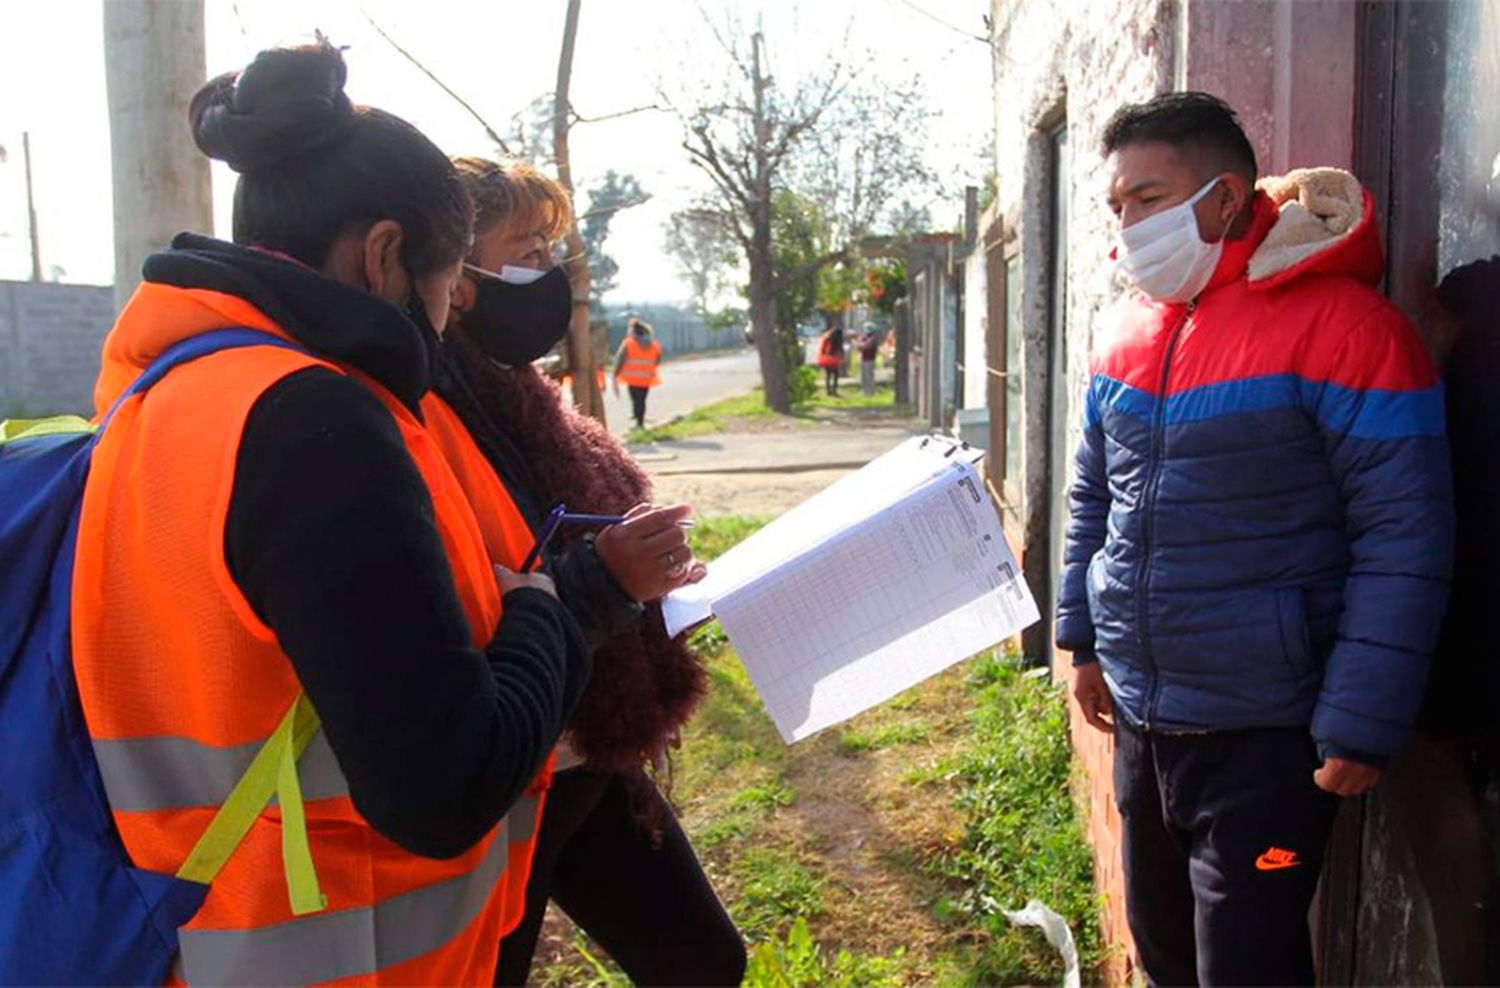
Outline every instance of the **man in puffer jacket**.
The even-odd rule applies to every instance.
[[[1110,204],[1120,221],[1117,261],[1141,292],[1122,304],[1095,346],[1057,617],[1057,640],[1078,666],[1075,695],[1090,724],[1115,734],[1115,788],[1122,820],[1128,918],[1146,972],[1152,983],[1312,983],[1313,970],[1307,915],[1339,797],[1366,792],[1405,742],[1418,708],[1449,582],[1453,520],[1441,387],[1429,356],[1407,320],[1375,289],[1384,269],[1371,198],[1346,172],[1316,168],[1257,183],[1254,153],[1228,106],[1210,95],[1184,92],[1121,108],[1105,128]]]

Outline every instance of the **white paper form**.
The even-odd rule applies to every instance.
[[[714,616],[714,601],[787,560],[815,548],[857,518],[891,503],[948,466],[943,456],[925,451],[928,440],[917,437],[906,441],[859,470],[844,477],[777,518],[711,563],[707,577],[698,583],[676,590],[661,601],[667,634],[674,636]],[[945,452],[953,447],[942,440],[943,446]]]
[[[707,596],[785,741],[793,742],[857,714],[1035,622],[1039,616],[973,466],[960,457],[924,450],[917,440],[895,450],[801,505],[713,564],[719,586]],[[937,443],[936,450],[953,451],[952,445]]]

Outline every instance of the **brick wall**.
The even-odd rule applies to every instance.
[[[101,344],[112,324],[115,314],[112,287],[0,281],[0,417],[31,417],[65,412],[92,413],[92,388],[98,372]]]

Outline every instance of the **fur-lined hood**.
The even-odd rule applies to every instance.
[[[1384,261],[1372,197],[1352,174],[1335,168],[1298,169],[1280,177],[1268,176],[1257,183],[1257,189],[1275,210],[1275,220],[1248,260],[1246,274],[1253,288],[1269,288],[1302,276],[1314,274],[1350,276],[1368,284],[1378,284],[1384,272]]]

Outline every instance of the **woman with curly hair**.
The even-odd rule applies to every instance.
[[[665,634],[656,600],[679,585],[702,577],[681,532],[690,510],[683,506],[649,507],[650,481],[600,423],[575,412],[556,386],[531,365],[565,336],[575,303],[565,273],[554,261],[554,246],[571,221],[571,203],[561,186],[528,167],[463,157],[454,161],[477,210],[475,237],[435,368],[438,389],[453,406],[535,527],[553,504],[565,501],[571,511],[628,515],[628,521],[593,532],[561,528],[546,559],[560,594],[595,647],[592,678],[565,733],[528,887],[525,918],[503,942],[496,984],[525,983],[549,897],[602,946],[635,982],[646,984],[738,985],[745,966],[744,944],[716,895],[654,778],[666,771],[668,751],[705,692],[705,672],[694,653]]]

